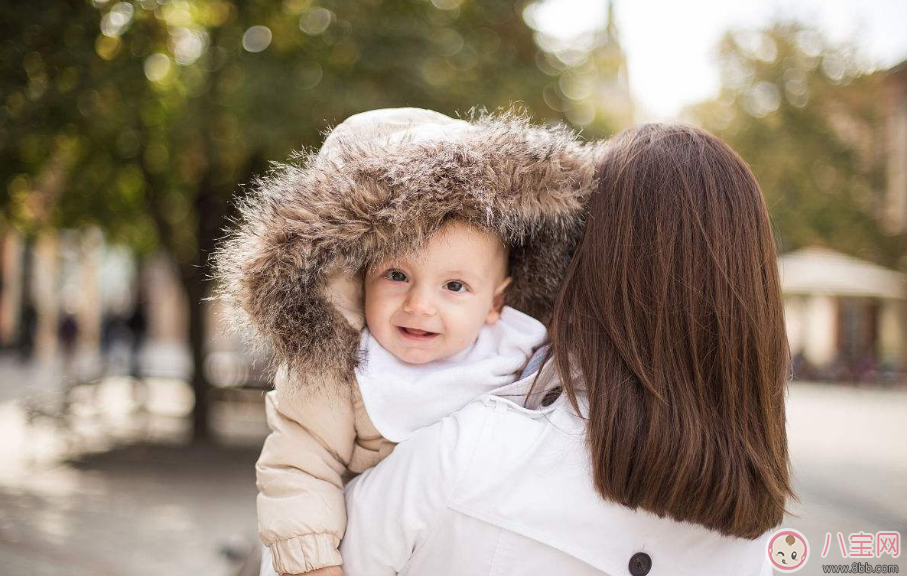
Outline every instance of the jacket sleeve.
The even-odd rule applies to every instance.
[[[459,478],[468,465],[485,422],[483,404],[475,403],[436,424],[418,431],[405,441],[399,444],[387,458],[349,483],[347,489],[348,528],[341,547],[344,559],[344,575],[349,576],[397,575],[420,549],[452,497]]]
[[[352,456],[356,437],[352,400],[336,392],[330,393],[299,392],[303,387],[286,382],[287,375],[282,371],[278,375],[277,388],[266,396],[267,421],[271,430],[256,466],[258,523],[261,540],[270,548],[274,567],[278,574],[300,574],[324,567],[342,565],[342,560],[338,548],[346,527],[343,480]]]

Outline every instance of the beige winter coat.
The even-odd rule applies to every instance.
[[[303,403],[282,396],[282,391],[305,383],[288,384],[279,378],[276,389],[266,396],[267,419],[272,432],[267,438],[256,467],[257,476],[259,529],[263,542],[269,546],[277,573],[296,574],[342,563],[338,548],[346,527],[346,518],[343,485],[352,473],[358,473],[374,466],[393,451],[394,444],[382,437],[368,418],[357,388],[349,399],[339,399],[325,394],[313,395]]]
[[[233,312],[234,325],[249,330],[251,344],[268,346],[278,367],[274,391],[267,395],[268,422],[272,430],[257,466],[259,524],[262,540],[271,548],[277,573],[301,573],[343,562],[337,550],[346,522],[343,495],[343,480],[377,463],[391,452],[393,445],[381,437],[365,413],[354,376],[362,326],[360,272],[379,260],[415,250],[451,216],[496,233],[511,247],[509,265],[512,282],[504,303],[546,323],[572,252],[582,232],[597,149],[582,144],[563,127],[539,127],[514,114],[456,122],[457,137],[421,139],[409,136],[409,124],[428,123],[442,136],[454,120],[433,112],[405,109],[368,113],[351,117],[331,132],[321,153],[300,153],[292,164],[278,165],[268,176],[258,180],[240,204],[240,224],[214,256],[221,296]]]
[[[289,375],[286,369],[280,369],[275,378],[275,389],[266,395],[266,415],[271,434],[267,438],[256,466],[258,494],[257,502],[260,536],[271,552],[277,574],[298,574],[328,566],[340,565],[342,561],[338,548],[345,531],[347,519],[343,485],[350,477],[376,465],[393,450],[394,444],[382,437],[367,415],[355,378],[350,382],[314,382],[313,378],[325,378],[316,370]],[[364,325],[359,280],[340,277],[328,282],[335,305],[354,329],[361,330]]]

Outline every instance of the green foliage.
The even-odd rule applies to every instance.
[[[894,267],[903,253],[903,237],[887,236],[879,221],[885,183],[883,73],[869,73],[852,46],[833,46],[819,32],[799,24],[779,23],[763,29],[731,32],[723,38],[718,49],[722,86],[719,97],[689,110],[696,121],[723,138],[750,163],[764,190],[783,252],[810,245],[822,245]]]
[[[110,0],[35,0],[4,7],[0,27],[0,226],[5,220],[28,233],[43,227],[76,227],[94,223],[142,252],[161,246],[177,261],[189,303],[189,338],[196,369],[191,379],[196,398],[193,431],[200,438],[207,435],[207,384],[203,371],[206,326],[200,303],[207,294],[208,257],[229,216],[231,198],[254,174],[267,170],[269,160],[285,160],[294,149],[319,145],[322,131],[353,113],[381,107],[417,106],[454,114],[477,106],[495,109],[519,100],[539,121],[555,117],[542,98],[546,78],[537,65],[537,49],[522,16],[523,6],[511,0],[140,0]]]
[[[69,2],[38,0],[5,8],[0,28],[0,183],[0,208],[7,219],[26,229],[99,224],[119,239],[148,250],[159,241],[183,264],[198,264],[221,228],[231,195],[272,160],[283,160],[298,147],[318,145],[321,131],[353,113],[378,107],[420,106],[455,115],[476,106],[495,109],[519,100],[540,120],[556,118],[541,98],[546,79],[536,64],[537,46],[521,17],[522,5],[510,1],[428,0],[287,0],[283,1],[157,0]]]

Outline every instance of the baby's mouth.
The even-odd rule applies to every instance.
[[[401,326],[398,329],[403,337],[410,339],[421,341],[429,340],[437,336],[438,333],[431,332],[414,328],[410,328]]]

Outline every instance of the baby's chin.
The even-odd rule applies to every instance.
[[[392,342],[385,344],[379,340],[384,348],[399,360],[407,364],[416,365],[424,365],[436,361],[445,359],[455,355],[462,350],[456,350],[452,351],[441,348],[427,348],[411,347]]]
[[[403,362],[414,365],[422,365],[447,357],[434,351],[426,350],[403,349],[401,350],[390,350],[391,353],[397,358]]]

